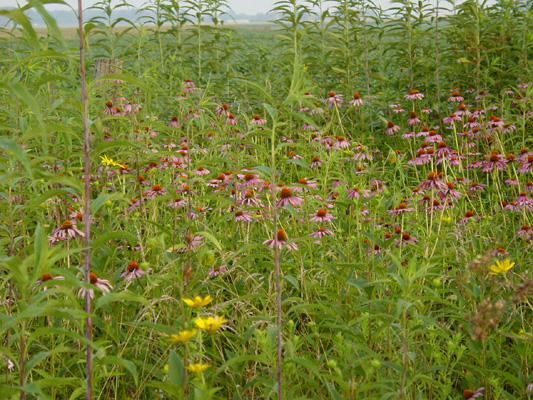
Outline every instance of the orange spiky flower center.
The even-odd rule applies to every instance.
[[[137,262],[133,261],[132,260],[129,264],[128,262],[127,269],[130,273],[131,272],[136,270],[139,269],[139,264]]]
[[[278,229],[277,234],[277,239],[279,242],[283,242],[287,241],[287,237],[286,234],[283,229]]]
[[[71,221],[69,220],[65,220],[62,224],[60,229],[63,230],[73,229],[73,225]]]
[[[292,197],[292,191],[290,189],[286,188],[282,188],[280,192],[280,195],[281,199],[284,199]]]

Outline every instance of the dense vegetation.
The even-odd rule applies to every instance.
[[[531,1],[395,2],[386,10],[368,1],[281,1],[276,4],[273,24],[251,28],[230,26],[221,22],[227,7],[223,0],[151,0],[152,17],[131,21],[115,20],[112,13],[124,5],[106,0],[96,5],[103,15],[84,23],[88,112],[84,112],[79,42],[65,36],[38,0],[24,8],[0,12],[12,22],[0,30],[0,152],[0,292],[1,372],[0,398],[51,399],[82,399],[91,388],[94,399],[461,399],[528,399],[533,397],[533,137],[533,5]],[[102,57],[120,66],[116,73],[94,78],[92,70]],[[24,13],[31,6],[47,23],[46,35],[37,33]]]

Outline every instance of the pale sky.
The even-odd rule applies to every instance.
[[[270,10],[276,1],[274,0],[228,0],[229,5],[235,13],[242,13],[252,15],[259,13],[265,13]],[[17,3],[23,5],[27,3],[25,0],[0,0],[0,7],[16,7]],[[133,6],[138,7],[148,2],[145,0],[127,0],[127,2]],[[89,7],[98,2],[100,0],[83,0],[83,4],[84,8]],[[77,8],[77,0],[65,0],[65,2]],[[55,9],[64,9],[64,6],[58,5],[50,5],[46,8]],[[119,0],[115,0],[112,4],[118,4]]]

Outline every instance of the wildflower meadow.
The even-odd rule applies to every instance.
[[[533,399],[533,4],[531,0],[396,0],[385,5],[367,0],[281,0],[271,9],[269,23],[233,24],[226,0],[148,0],[131,20],[116,15],[132,6],[121,0],[104,0],[83,11],[83,0],[74,8],[80,24],[75,28],[60,27],[45,5],[64,1],[29,0],[20,7],[0,10],[0,399],[228,399],[374,399],[378,400]],[[31,18],[38,14],[45,26],[36,28]]]

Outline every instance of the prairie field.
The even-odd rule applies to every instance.
[[[282,0],[273,5],[271,22],[229,23],[229,4],[223,0],[149,0],[135,19],[116,18],[124,3],[104,0],[92,7],[99,15],[82,21],[83,29],[59,26],[41,0],[31,0],[27,6],[0,12],[0,399],[178,399],[182,400],[341,399],[404,400],[533,399],[533,4],[531,0],[394,1],[386,7],[364,0]],[[34,28],[29,12],[40,15],[47,27]]]

